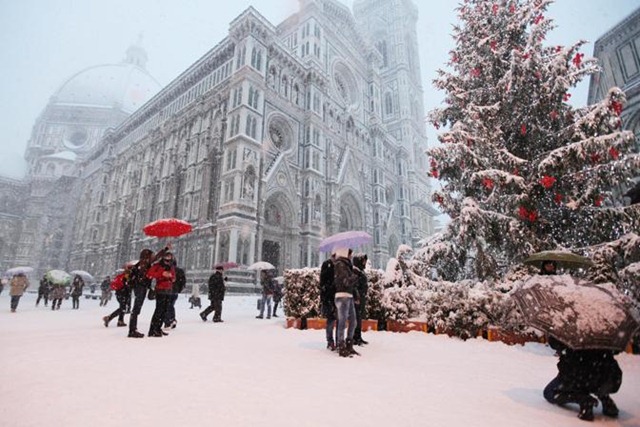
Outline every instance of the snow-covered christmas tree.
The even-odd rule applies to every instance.
[[[438,137],[442,144],[429,150],[432,176],[441,181],[441,190],[434,193],[433,200],[452,218],[446,230],[427,244],[414,258],[426,269],[436,268],[441,278],[446,280],[503,278],[508,271],[517,267],[527,255],[540,250],[564,248],[592,256],[604,247],[620,268],[640,260],[638,251],[628,251],[629,241],[638,246],[640,207],[616,205],[616,195],[640,169],[640,156],[634,150],[634,135],[621,129],[620,113],[625,101],[624,92],[614,87],[600,104],[577,109],[568,104],[572,89],[579,81],[598,70],[597,62],[580,52],[583,40],[571,46],[546,46],[545,37],[554,26],[546,13],[550,0],[465,0],[458,9],[459,25],[453,28],[455,45],[446,71],[440,70],[434,85],[446,92],[445,106],[430,113],[430,119],[436,127],[447,127]],[[605,268],[614,268],[612,261]]]

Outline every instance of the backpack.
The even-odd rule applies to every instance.
[[[121,273],[116,276],[111,282],[110,286],[112,290],[117,291],[122,289],[125,285],[126,277],[125,273]]]

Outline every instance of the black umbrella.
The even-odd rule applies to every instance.
[[[589,258],[578,255],[571,252],[559,250],[549,250],[535,253],[530,256],[523,263],[541,267],[542,263],[546,261],[554,261],[561,268],[585,268],[591,266],[593,263]]]
[[[512,294],[526,321],[530,325],[556,338],[573,349],[609,349],[617,351],[623,351],[634,333],[640,326],[640,322],[627,297],[621,293],[610,283],[597,285],[568,275],[536,275],[528,280]]]

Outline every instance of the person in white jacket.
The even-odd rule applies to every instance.
[[[201,308],[200,289],[199,283],[198,285],[194,283],[192,286],[192,290],[191,295],[189,301],[191,304],[190,310],[191,309],[195,306],[196,307]]]

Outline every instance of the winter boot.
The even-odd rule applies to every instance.
[[[580,404],[580,407],[578,417],[579,419],[587,421],[593,421],[594,419],[593,408],[593,404],[585,402],[584,402]]]
[[[128,337],[133,338],[143,338],[144,336],[145,335],[137,331],[132,331],[134,332],[129,332]]]
[[[207,320],[206,314],[205,316],[203,313],[202,313],[200,313],[201,320],[202,319],[205,323]]]
[[[359,355],[361,354],[354,350],[353,345],[354,344],[352,339],[347,339],[346,342],[347,351],[348,351],[350,355],[356,355],[361,356]]]
[[[104,323],[104,326],[107,327],[109,326],[109,322],[110,320],[109,316],[104,316],[102,319]]]
[[[119,320],[117,324],[117,327],[125,327],[128,325],[123,321]]]
[[[598,405],[598,401],[590,395],[576,395],[572,393],[568,393],[564,394],[561,394],[557,401],[560,404],[565,403],[574,402],[578,403],[580,407],[579,411],[578,416],[581,420],[590,421],[594,421],[593,407]]]
[[[352,355],[349,351],[344,341],[338,343],[338,348],[337,346],[339,356],[342,357],[352,357]]]
[[[608,394],[603,396],[597,396],[602,404],[602,414],[608,417],[614,418],[618,417],[619,413],[617,406]]]
[[[331,350],[329,351],[334,351],[336,350],[336,346],[334,342],[333,341],[329,341],[327,344],[327,349]]]

